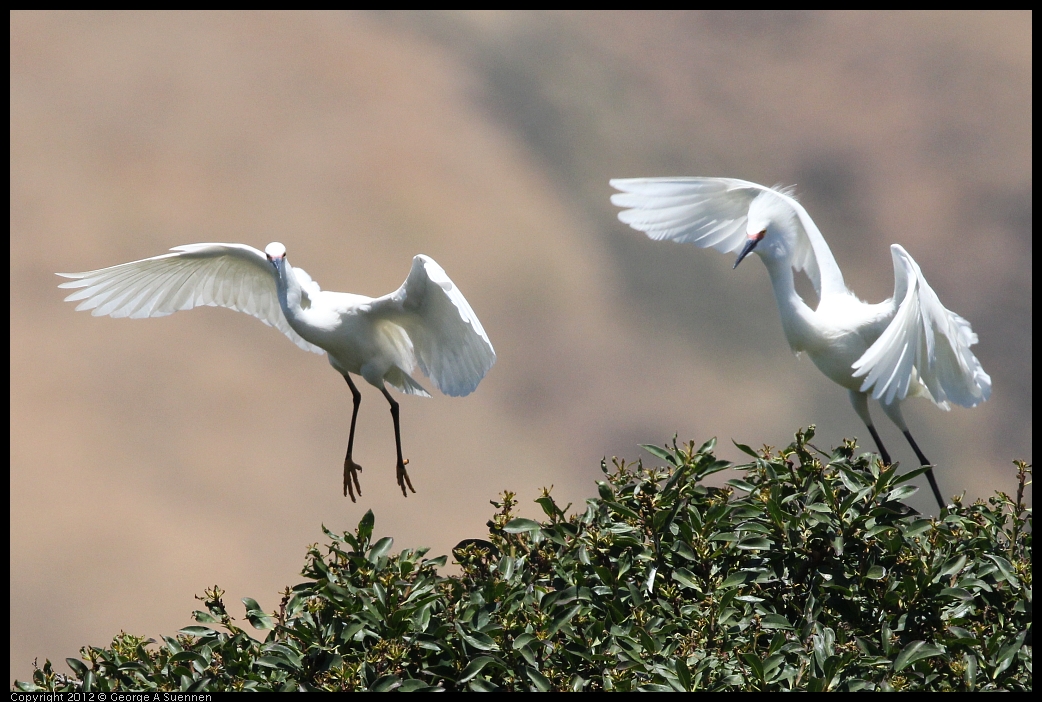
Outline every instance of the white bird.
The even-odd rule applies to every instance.
[[[355,502],[355,491],[362,495],[357,474],[362,469],[352,458],[356,422],[361,396],[349,374],[357,374],[381,391],[390,404],[396,439],[398,484],[407,497],[406,486],[414,492],[402,455],[398,403],[389,395],[385,382],[407,395],[431,396],[410,374],[417,366],[443,394],[461,397],[473,392],[496,360],[494,349],[470,305],[442,268],[427,255],[415,255],[408,278],[398,290],[379,298],[322,290],[303,269],[290,267],[284,244],[273,242],[263,252],[244,244],[206,243],[174,247],[171,253],[88,272],[57,275],[74,279],[59,288],[84,288],[66,297],[66,301],[82,301],[75,310],[92,310],[92,315],[136,318],[159,317],[200,306],[218,306],[244,312],[281,331],[303,350],[326,354],[332,367],[343,375],[351,391],[354,404],[344,468],[344,492]]]
[[[905,435],[922,466],[931,465],[912,438],[899,407],[906,397],[923,396],[948,411],[948,402],[971,408],[990,398],[991,380],[969,348],[978,341],[967,320],[944,308],[910,255],[898,244],[891,245],[895,279],[893,297],[875,305],[861,301],[846,286],[838,266],[820,231],[789,189],[771,188],[738,179],[698,177],[615,179],[609,183],[621,192],[611,196],[612,203],[624,208],[618,219],[654,239],[691,243],[726,253],[738,251],[734,269],[751,252],[758,254],[768,270],[788,344],[795,353],[805,352],[825,375],[848,390],[852,405],[867,427],[885,464],[891,462],[869,415],[868,395],[879,401],[884,412]],[[814,310],[799,296],[794,285],[794,270],[806,273],[820,299]],[[945,506],[931,468],[926,474],[940,508]]]

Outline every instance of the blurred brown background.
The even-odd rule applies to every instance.
[[[893,292],[889,243],[900,242],[912,253],[945,305],[969,319],[982,341],[974,349],[994,381],[993,399],[979,408],[943,413],[922,400],[907,403],[904,413],[948,494],[984,495],[1014,486],[1011,458],[1031,459],[1031,14],[606,13],[329,14],[13,13],[11,17],[11,678],[28,678],[34,657],[62,662],[84,644],[104,645],[120,630],[158,637],[190,623],[193,595],[218,582],[234,615],[245,595],[274,610],[280,588],[297,582],[307,544],[323,539],[319,526],[349,530],[372,507],[378,535],[393,535],[397,548],[429,545],[439,555],[463,538],[483,536],[498,491],[518,491],[526,516],[538,516],[537,489],[547,484],[565,504],[594,496],[602,456],[640,457],[639,444],[719,436],[722,456],[740,459],[730,440],[785,445],[796,428],[817,423],[819,447],[866,435],[843,392],[786,347],[766,273],[757,261],[732,272],[730,256],[650,240],[616,222],[609,177],[715,174],[796,186],[857,294],[875,302]],[[393,431],[384,400],[365,383],[355,456],[366,469],[358,505],[341,496],[341,470],[351,406],[348,388],[326,363],[250,317],[210,307],[156,320],[96,319],[64,302],[54,272],[87,270],[160,254],[173,245],[205,241],[243,242],[261,248],[274,239],[286,243],[290,259],[328,289],[380,296],[400,285],[416,252],[431,254],[464,291],[496,347],[498,362],[472,397],[402,400],[403,442],[417,494],[403,500],[395,485]],[[873,402],[882,434],[896,459],[913,464],[910,449]],[[911,503],[932,510],[928,489]]]

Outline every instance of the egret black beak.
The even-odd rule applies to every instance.
[[[745,245],[740,252],[733,266],[733,270],[737,268],[737,267],[747,255],[753,251],[757,245],[762,239],[765,233],[762,230],[757,236],[749,237]]]

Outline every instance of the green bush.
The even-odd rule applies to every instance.
[[[1031,467],[1018,461],[1018,492],[966,505],[958,499],[936,519],[923,517],[900,502],[916,490],[908,481],[923,470],[900,474],[846,442],[829,456],[812,447],[813,427],[780,452],[737,446],[752,458],[724,488],[705,486],[704,477],[733,466],[713,456],[714,444],[646,448],[665,468],[615,462],[584,511],[569,515],[545,489],[537,501],[547,516],[543,523],[515,517],[513,493],[502,494],[486,540],[469,539],[453,551],[462,571],[459,576],[438,575],[447,557],[426,559],[424,549],[391,554],[392,539],[372,540],[374,517],[369,511],[352,534],[325,532],[331,543],[310,548],[303,574],[308,581],[286,590],[277,612],[265,613],[254,599],[244,598],[247,621],[267,636],[258,641],[232,621],[217,587],[207,591],[196,622],[156,646],[153,641],[121,633],[108,648],[84,647],[81,660],[67,659],[73,676],[54,672],[49,661],[18,690],[528,690],[1031,690],[1031,511],[1023,505]]]

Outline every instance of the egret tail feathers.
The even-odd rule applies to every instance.
[[[424,388],[406,372],[397,366],[393,366],[384,376],[384,380],[391,385],[404,394],[425,397],[431,397],[430,393]]]

